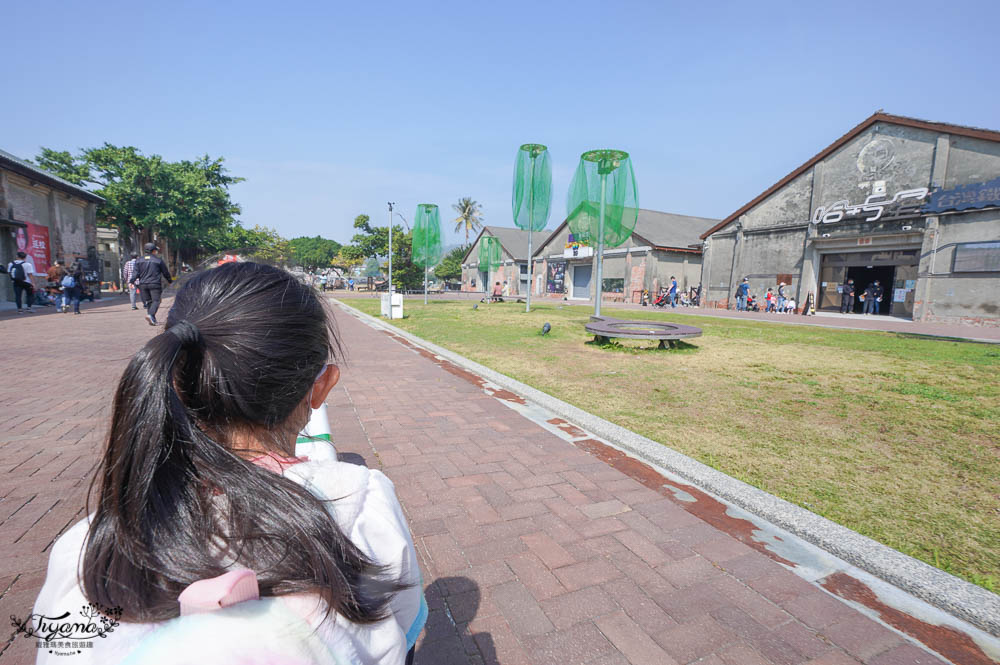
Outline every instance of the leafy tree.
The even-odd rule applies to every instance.
[[[459,213],[459,216],[454,220],[456,224],[455,229],[456,232],[463,228],[465,231],[465,245],[469,246],[469,239],[470,231],[474,233],[481,229],[484,219],[481,213],[481,205],[469,197],[464,197],[459,199],[458,203],[453,205],[453,209]]]
[[[256,261],[277,265],[284,265],[289,259],[290,251],[288,247],[288,241],[281,237],[275,230],[265,227],[258,226],[248,229],[235,223],[232,227],[224,230],[214,230],[205,240],[204,247],[207,251],[214,254],[223,253],[237,253],[245,255]]]
[[[400,289],[415,289],[423,284],[423,269],[412,263],[412,233],[405,233],[399,225],[392,226],[393,240],[393,284]],[[354,226],[359,232],[354,235],[350,245],[344,247],[344,255],[362,259],[383,257],[387,259],[389,232],[388,227],[372,227],[368,216],[363,214],[355,218]]]
[[[175,252],[174,261],[204,253],[204,243],[211,234],[232,229],[241,208],[230,200],[228,188],[244,179],[228,175],[223,158],[213,159],[206,155],[193,161],[168,162],[158,155],[147,156],[133,146],[120,147],[106,143],[101,147],[84,149],[77,155],[44,148],[36,159],[41,167],[75,184],[87,186],[106,201],[98,207],[97,216],[100,224],[118,228],[125,242],[135,248],[143,241],[162,236],[168,238]]]
[[[462,259],[468,250],[468,246],[459,246],[447,253],[433,271],[435,276],[442,280],[447,280],[456,281],[461,279],[462,273]]]
[[[333,240],[323,238],[318,235],[314,237],[300,237],[289,240],[288,244],[291,251],[293,261],[299,265],[310,270],[332,267],[335,258],[342,248],[341,244]]]

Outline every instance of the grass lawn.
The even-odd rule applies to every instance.
[[[471,301],[435,301],[428,305],[406,300],[406,318],[393,324],[690,456],[721,471],[806,508],[901,551],[996,592],[1000,586],[1000,346],[936,340],[891,333],[854,331],[630,311],[620,316],[672,321],[701,327],[705,334],[676,350],[655,351],[655,343],[622,339],[621,346],[597,347],[584,330],[591,308],[543,303],[526,315],[523,304],[480,305],[474,312]],[[349,299],[348,304],[378,316],[378,300]],[[553,325],[549,336],[539,335],[544,321]]]

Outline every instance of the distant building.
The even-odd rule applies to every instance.
[[[819,310],[839,311],[841,285],[853,278],[857,295],[877,279],[884,290],[880,314],[930,321],[1000,326],[1000,132],[926,121],[877,112],[785,177],[703,234],[705,300],[727,307],[741,279],[748,277],[752,292],[759,296],[782,281],[791,286],[785,290],[803,305],[812,294]]]
[[[604,249],[602,273],[604,300],[640,303],[644,289],[655,295],[660,287],[669,286],[671,276],[675,276],[682,291],[700,284],[702,256],[700,236],[720,220],[640,209],[633,234],[621,247]],[[549,238],[534,251],[535,273],[534,295],[583,300],[593,299],[596,289],[594,274],[594,248],[575,242],[565,221],[554,230]]]
[[[122,287],[121,282],[122,254],[119,239],[119,231],[114,228],[97,227],[98,252],[101,263],[101,281],[109,287],[119,291]]]
[[[0,261],[5,266],[14,259],[18,251],[25,251],[36,272],[44,274],[53,262],[61,260],[71,263],[77,258],[86,259],[91,270],[99,271],[101,266],[97,248],[96,208],[104,199],[0,149]],[[13,300],[12,280],[4,279],[0,281],[0,297],[8,301]]]
[[[494,226],[484,226],[462,260],[462,291],[488,291],[488,281],[509,282],[509,294],[514,295],[527,293],[528,275],[528,232],[519,229]],[[491,272],[484,266],[479,265],[478,258],[480,245],[483,237],[493,237],[499,240],[501,247],[502,265]],[[533,249],[541,246],[549,237],[552,232],[543,230],[531,234]]]

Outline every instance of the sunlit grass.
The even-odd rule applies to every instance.
[[[938,567],[997,592],[1000,581],[1000,346],[946,341],[889,333],[855,331],[687,316],[677,317],[675,322],[703,327],[704,335],[674,351],[656,350],[653,342],[626,340],[611,346],[596,345],[583,328],[589,317],[589,308],[541,304],[526,315],[523,304],[482,304],[436,301],[428,305],[406,301],[407,318],[393,322],[400,327],[699,460],[729,474]],[[671,320],[670,314],[648,311],[627,312],[631,318]],[[350,304],[377,316],[378,301],[352,300]],[[547,336],[539,332],[546,321],[553,327]]]

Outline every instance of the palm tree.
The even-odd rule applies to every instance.
[[[480,211],[481,205],[476,202],[469,197],[464,197],[459,199],[458,203],[453,205],[453,209],[459,213],[459,217],[454,220],[456,224],[455,230],[456,232],[464,226],[465,232],[465,245],[468,246],[470,231],[475,232],[479,230],[482,226],[483,218]]]

